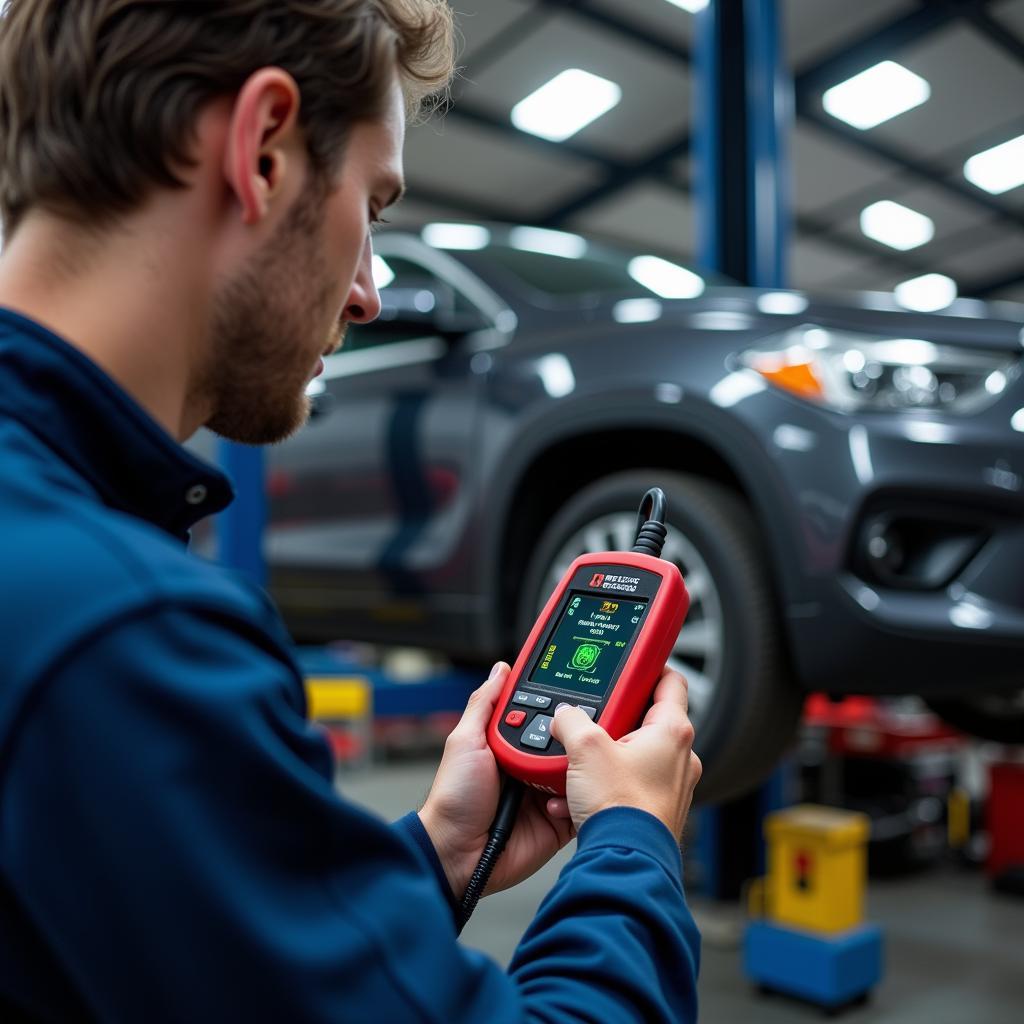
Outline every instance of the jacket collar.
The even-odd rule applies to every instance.
[[[200,519],[224,509],[235,496],[229,481],[222,473],[193,456],[148,415],[128,394],[83,353],[34,321],[8,310],[0,308],[0,412],[21,421],[96,490],[107,505],[150,522],[180,539],[187,539],[188,532]]]

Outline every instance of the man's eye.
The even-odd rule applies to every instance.
[[[371,216],[370,225],[370,233],[373,234],[382,226],[390,223],[390,221],[380,217],[375,218]]]

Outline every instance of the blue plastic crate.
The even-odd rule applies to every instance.
[[[833,935],[817,934],[788,928],[758,920],[747,927],[744,943],[744,971],[751,980],[769,989],[802,998],[828,1008],[841,1006],[865,994],[881,979],[883,971],[883,941],[881,929],[873,925],[866,925]]]

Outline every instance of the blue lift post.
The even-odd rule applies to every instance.
[[[266,518],[266,506],[264,472],[264,454],[261,448],[247,446],[224,440],[218,440],[218,463],[232,481],[235,489],[235,500],[216,520],[216,532],[218,561],[224,566],[245,573],[260,586],[265,586],[267,579],[266,561],[263,550],[263,535]]]
[[[723,273],[745,284],[767,289],[786,286],[790,225],[788,142],[793,119],[792,76],[782,57],[779,3],[775,0],[712,0],[695,18],[694,193],[697,229],[697,262],[703,270]],[[765,853],[762,831],[764,815],[788,803],[789,772],[784,764],[760,791],[721,806],[700,809],[696,855],[702,869],[701,889],[714,899],[737,899],[745,879],[763,874]]]

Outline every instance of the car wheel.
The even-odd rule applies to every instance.
[[[669,531],[662,557],[679,566],[691,597],[690,609],[669,663],[688,679],[690,710],[704,772],[695,797],[702,802],[720,801],[751,789],[768,775],[793,737],[804,698],[789,672],[777,607],[761,537],[744,502],[733,491],[706,479],[656,469],[624,472],[600,479],[580,491],[546,526],[525,572],[519,600],[519,638],[524,639],[544,603],[575,557],[587,551],[628,550],[633,546],[638,502],[650,485],[659,485],[666,493]]]
[[[1024,744],[1024,688],[1015,692],[982,694],[966,698],[927,700],[928,704],[944,721],[962,731],[984,739],[1007,744]]]

